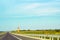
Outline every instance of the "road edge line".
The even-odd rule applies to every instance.
[[[11,35],[19,40],[23,40],[22,39],[15,36],[11,34]]]
[[[13,34],[16,35],[20,36],[18,35],[30,38],[32,38],[36,39],[41,40],[41,38],[33,37],[21,34]]]

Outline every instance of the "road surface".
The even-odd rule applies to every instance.
[[[10,34],[12,33],[7,32],[6,34],[2,35],[0,35],[1,39],[0,37],[0,40],[37,40],[39,39],[35,39],[26,37],[15,35]]]

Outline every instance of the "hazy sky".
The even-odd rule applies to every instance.
[[[60,27],[60,0],[0,0],[0,31],[14,30],[16,30],[18,26],[19,25],[20,25],[20,29],[59,29]]]

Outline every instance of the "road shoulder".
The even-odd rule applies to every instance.
[[[28,36],[24,34],[18,34],[12,33],[12,34],[20,36],[31,38],[41,40],[43,39],[35,37]]]

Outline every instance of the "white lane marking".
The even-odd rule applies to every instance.
[[[19,40],[23,40],[22,39],[15,36],[11,34],[9,35],[11,35]]]

